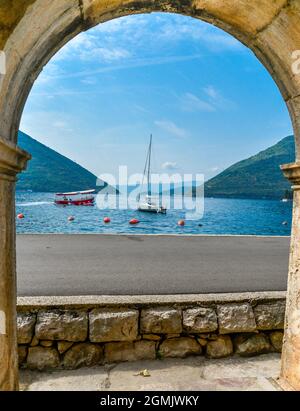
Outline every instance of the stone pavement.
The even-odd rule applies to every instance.
[[[88,391],[160,391],[194,390],[199,391],[275,391],[280,389],[276,382],[280,368],[280,354],[268,354],[250,358],[233,357],[224,359],[214,360],[203,357],[191,357],[184,359],[170,359],[150,361],[143,361],[82,369],[71,371],[64,370],[49,372],[43,372],[24,370],[20,370],[20,389],[26,391],[75,391],[79,390]],[[144,368],[150,372],[149,378],[138,375]]]

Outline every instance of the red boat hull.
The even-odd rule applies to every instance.
[[[94,204],[94,199],[89,199],[85,200],[57,200],[56,199],[55,204],[59,205],[63,205],[65,206],[69,205],[80,206],[93,206]]]

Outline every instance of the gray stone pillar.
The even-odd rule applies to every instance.
[[[294,193],[293,214],[293,219],[291,239],[289,268],[286,311],[285,328],[281,367],[281,374],[280,381],[283,388],[300,390],[300,163],[293,163],[281,166],[285,176],[289,179],[293,186]]]
[[[30,157],[27,153],[6,141],[0,138],[0,391],[7,390],[18,390],[18,363],[17,348],[16,325],[16,260],[15,256],[16,252],[15,235],[15,183],[17,173],[26,167],[26,164]]]

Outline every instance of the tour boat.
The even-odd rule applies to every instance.
[[[95,190],[86,190],[88,191],[83,191],[64,193],[56,193],[55,198],[55,204],[59,205],[68,206],[66,205],[85,206],[93,206],[95,201]]]
[[[140,199],[141,195],[140,193],[139,197],[139,202],[138,211],[154,213],[159,213],[166,214],[167,211],[166,208],[161,205],[157,204],[151,195],[151,166],[152,144],[152,134],[150,137],[150,142],[146,158],[146,162],[144,170],[144,179],[147,176],[148,193],[147,194],[144,201],[142,203]],[[143,188],[143,185],[144,181],[143,181],[142,186]]]

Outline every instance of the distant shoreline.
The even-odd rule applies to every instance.
[[[225,196],[221,196],[215,195],[217,196],[204,196],[205,199],[221,199],[242,200],[261,200],[280,201],[285,197],[261,197],[243,196],[239,197]],[[24,190],[16,189],[16,194],[40,194],[38,193],[45,194],[54,194],[58,192],[59,192],[59,190],[55,191],[44,191]],[[120,193],[116,193],[116,195],[121,196],[125,194]],[[179,196],[179,194],[175,194],[170,197]],[[196,198],[190,195],[186,197],[192,198]],[[292,202],[293,200],[288,198],[288,202]],[[157,194],[153,194],[157,196],[159,195]]]

